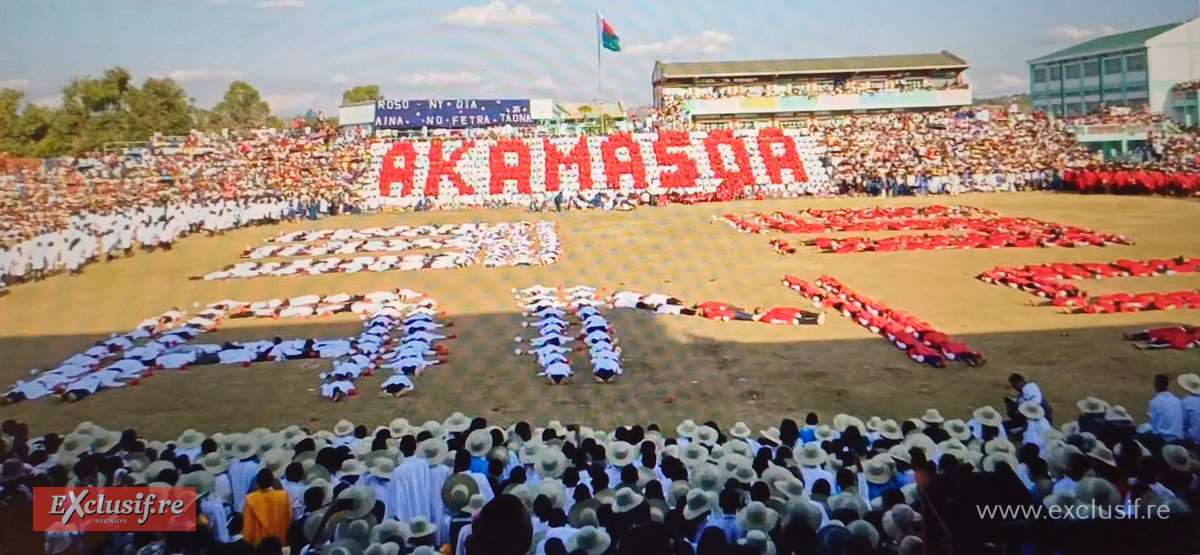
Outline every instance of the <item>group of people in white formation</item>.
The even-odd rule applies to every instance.
[[[332,360],[332,370],[321,374],[320,397],[336,402],[357,395],[356,381],[364,375],[372,375],[378,367],[394,372],[381,386],[381,394],[401,396],[415,388],[412,379],[431,366],[445,363],[449,350],[440,342],[456,337],[438,332],[453,323],[438,323],[437,301],[409,289],[358,294],[310,295],[254,302],[226,300],[213,303],[191,317],[177,308],[139,323],[133,331],[113,336],[55,366],[31,372],[30,378],[16,381],[0,398],[0,404],[10,404],[54,396],[73,403],[106,389],[140,385],[141,381],[161,371],[184,371],[191,367],[220,364],[247,367],[254,363],[312,359]],[[194,341],[207,332],[217,330],[226,318],[298,318],[339,314],[355,313],[364,320],[363,332],[355,338],[298,338],[201,344]]]
[[[615,331],[599,310],[606,302],[597,298],[596,289],[583,285],[567,288],[554,288],[537,285],[523,290],[513,290],[526,320],[522,322],[522,327],[533,327],[538,335],[530,340],[527,352],[518,347],[515,351],[516,355],[526,354],[535,355],[543,371],[538,376],[544,376],[549,384],[558,385],[571,383],[575,379],[569,355],[575,351],[588,350],[595,383],[610,383],[622,374],[620,351]],[[519,345],[525,339],[518,335],[515,340]],[[571,347],[576,340],[583,342],[579,347]],[[573,326],[578,332],[571,332]]]

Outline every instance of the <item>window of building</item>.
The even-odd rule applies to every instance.
[[[1121,58],[1111,58],[1104,60],[1104,73],[1107,75],[1118,74],[1122,72],[1122,62]]]
[[[1065,78],[1068,79],[1076,79],[1080,78],[1081,73],[1079,64],[1073,64],[1071,65],[1064,66]]]
[[[1100,75],[1099,61],[1090,61],[1083,64],[1083,71],[1084,77],[1095,77]]]
[[[1033,73],[1033,78],[1035,83],[1045,83],[1047,79],[1047,71],[1044,69],[1036,69]]]
[[[1061,80],[1061,69],[1058,65],[1050,67],[1049,80],[1052,82]]]
[[[1147,62],[1145,54],[1134,54],[1136,55],[1131,55],[1126,58],[1127,67],[1129,72],[1144,71],[1147,69]]]
[[[1080,113],[1080,107],[1081,107],[1080,103],[1067,103],[1066,106],[1066,114],[1072,115]]]

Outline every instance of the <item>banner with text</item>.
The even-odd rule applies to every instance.
[[[76,531],[99,532],[126,531],[195,531],[197,523],[196,488],[167,487],[34,487],[33,492],[33,526],[36,531]]]
[[[375,129],[399,130],[428,129],[448,129],[502,126],[534,126],[529,100],[484,100],[464,99],[460,100],[379,100],[375,108]]]
[[[569,136],[523,139],[464,139],[401,141],[374,145],[381,197],[392,197],[515,194],[599,189],[620,190],[677,190],[714,188],[718,186],[795,185],[828,181],[820,159],[825,150],[813,137],[775,128],[760,130],[618,134],[603,136]]]

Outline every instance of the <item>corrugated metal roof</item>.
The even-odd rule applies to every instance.
[[[1026,63],[1034,64],[1125,50],[1144,47],[1146,41],[1181,25],[1183,23],[1172,23],[1133,31],[1100,37],[1075,45],[1059,51],[1030,60]]]
[[[829,73],[838,72],[968,68],[967,61],[947,51],[942,51],[938,53],[810,59],[770,60],[714,62],[656,62],[656,72],[662,79],[727,76]]]

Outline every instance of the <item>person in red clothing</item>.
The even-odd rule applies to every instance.
[[[947,340],[933,346],[940,349],[942,353],[948,360],[952,360],[964,363],[972,367],[977,367],[985,365],[987,361],[982,353],[972,351],[966,344],[951,340]]]
[[[809,312],[798,308],[784,307],[778,307],[763,311],[756,311],[754,319],[761,322],[771,324],[796,325],[808,324],[813,325],[822,325],[825,321],[825,314]]]
[[[906,350],[907,357],[915,361],[921,363],[928,364],[936,368],[945,368],[945,358],[940,352],[923,344],[918,343]]]
[[[713,320],[731,321],[736,319],[743,320],[750,320],[752,315],[739,310],[726,303],[715,301],[706,301],[695,306],[698,315]],[[739,314],[746,314],[746,318],[738,318]]]
[[[1140,342],[1134,346],[1139,349],[1162,349],[1169,348],[1177,350],[1184,350],[1196,347],[1200,337],[1200,328],[1180,326],[1150,329],[1130,334],[1124,334],[1125,340]]]

